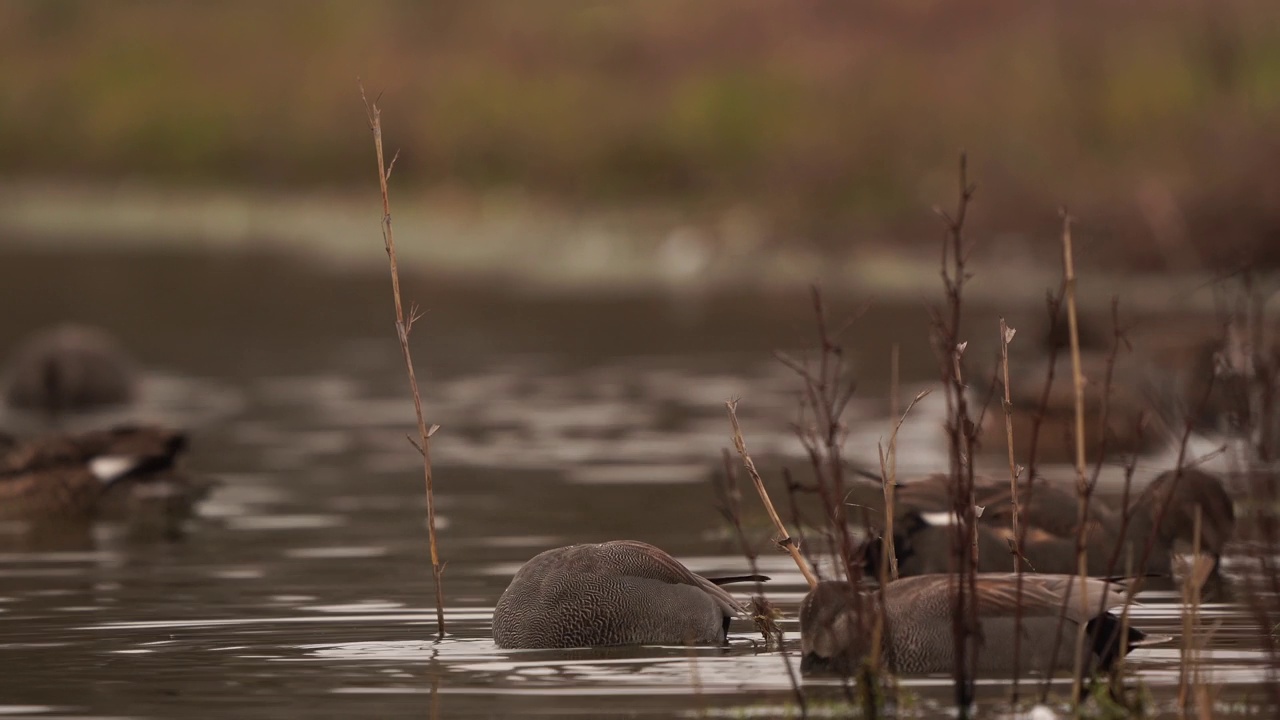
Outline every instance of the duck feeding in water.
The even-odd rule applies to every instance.
[[[1108,669],[1117,659],[1147,641],[1146,633],[1124,626],[1112,611],[1125,603],[1125,591],[1118,584],[1090,578],[1084,579],[1085,601],[1078,599],[1082,581],[1079,576],[1023,574],[1020,590],[1016,574],[979,574],[975,576],[977,631],[976,673],[992,675],[1010,674],[1017,670],[1046,674],[1074,668],[1076,630],[1083,624],[1086,631],[1083,673]],[[881,656],[891,671],[904,674],[952,673],[956,665],[953,614],[958,577],[951,575],[924,575],[891,581],[879,590],[855,590],[846,582],[822,581],[806,595],[800,609],[802,671],[848,674],[857,670],[869,653],[875,618],[882,603],[885,625],[881,643]]]
[[[720,584],[769,579],[758,574],[712,579],[695,574],[663,550],[644,542],[625,540],[591,544],[582,544],[546,550],[522,565],[498,601],[493,617],[493,637],[499,648],[566,648],[632,645],[706,645],[726,643],[730,621],[745,614],[742,606]]]

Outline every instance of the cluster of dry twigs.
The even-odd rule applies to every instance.
[[[942,256],[943,305],[933,309],[932,336],[946,403],[945,431],[949,460],[949,493],[954,532],[951,561],[956,702],[963,717],[970,712],[980,631],[976,604],[977,528],[981,512],[974,502],[975,457],[983,441],[983,418],[991,401],[976,405],[963,358],[968,344],[961,334],[965,285],[971,278],[965,222],[975,192],[963,154],[960,159],[958,200],[953,212],[938,211],[945,227]],[[1251,559],[1257,567],[1246,595],[1272,658],[1277,656],[1275,599],[1280,597],[1280,571],[1274,562],[1280,542],[1275,464],[1280,439],[1280,344],[1269,339],[1260,293],[1246,284],[1245,300],[1234,305],[1230,340],[1220,353],[1216,378],[1229,377],[1236,395],[1231,423],[1253,441],[1248,466],[1234,474],[1249,479],[1252,516]],[[779,353],[779,359],[800,378],[802,412],[794,428],[808,455],[814,480],[812,486],[786,478],[798,531],[804,532],[793,493],[804,489],[817,495],[824,509],[822,528],[851,588],[860,586],[863,565],[851,527],[845,488],[846,463],[842,455],[845,427],[841,419],[855,386],[845,375],[845,354],[838,340],[844,329],[830,332],[821,292],[813,290],[813,305],[818,327],[818,358],[810,362]],[[1083,588],[1089,570],[1087,533],[1091,520],[1090,508],[1109,449],[1114,375],[1118,356],[1130,347],[1116,298],[1111,302],[1112,337],[1102,377],[1084,377],[1071,216],[1062,211],[1063,281],[1046,299],[1052,336],[1065,326],[1074,412],[1069,434],[1076,489],[1076,564]],[[1009,350],[1017,331],[999,320],[1000,352],[992,386],[1003,409],[1002,444],[1007,446],[1012,515],[1010,550],[1021,596],[1023,572],[1032,571],[1021,558],[1030,524],[1020,523],[1019,510],[1035,494],[1038,445],[1055,379],[1057,345],[1049,346],[1050,360],[1032,422],[1025,467],[1015,453]],[[1199,610],[1205,588],[1205,576],[1191,571],[1182,583],[1184,672],[1179,693],[1184,708],[1194,706],[1202,717],[1210,717],[1214,693],[1194,669],[1195,656],[1205,641]],[[906,414],[898,417],[896,377],[890,402],[896,419],[887,452],[882,446],[879,461],[885,502],[883,517],[871,517],[863,506],[857,519],[870,534],[878,525],[880,588],[897,577],[893,541],[896,432]],[[882,612],[868,612],[862,630],[871,640],[864,672],[883,688],[879,641],[884,630]],[[1188,413],[1178,435],[1177,475],[1201,460],[1187,457],[1194,422],[1216,391],[1210,378],[1195,413]],[[1141,713],[1137,694],[1126,691],[1124,663],[1117,661],[1104,685],[1108,704]],[[1137,450],[1124,457],[1119,537],[1126,537],[1134,508],[1130,508],[1131,486],[1138,461]],[[1086,631],[1082,624],[1074,640],[1076,668],[1070,703],[1079,708],[1084,701]],[[783,545],[804,569],[811,547],[801,550],[770,506]],[[746,450],[731,403],[730,412],[737,448],[763,497],[763,485]],[[1132,576],[1135,558],[1125,556],[1127,567],[1118,567],[1123,548],[1118,542],[1108,561],[1108,577]],[[1085,390],[1090,381],[1101,398],[1095,410],[1086,410]],[[1145,567],[1154,545],[1155,537],[1148,537],[1135,567]],[[1174,495],[1170,492],[1153,516],[1159,527]],[[1121,610],[1121,633],[1127,636],[1130,604]],[[1141,438],[1146,416],[1140,413],[1132,431]],[[1201,552],[1197,517],[1193,558]],[[1043,703],[1049,695],[1048,678],[1038,696]],[[1018,703],[1018,679],[1015,671],[1012,700]],[[1130,584],[1129,603],[1140,586]],[[867,702],[868,716],[875,715],[874,704]],[[1066,621],[1065,601],[1058,622]],[[806,569],[811,587],[816,578]],[[855,604],[866,598],[855,592]],[[1015,639],[1015,665],[1020,650]]]
[[[1245,539],[1252,571],[1246,575],[1244,598],[1269,655],[1280,660],[1280,645],[1273,634],[1278,622],[1280,524],[1276,464],[1280,454],[1280,341],[1273,337],[1266,310],[1275,291],[1266,292],[1247,271],[1223,311],[1227,319],[1227,342],[1215,356],[1215,371],[1200,402],[1202,410],[1216,390],[1225,397],[1231,429],[1250,441],[1232,476],[1245,479],[1249,534]],[[981,630],[977,611],[978,532],[981,510],[975,503],[975,456],[981,444],[985,404],[974,404],[964,356],[968,343],[962,335],[965,286],[971,278],[965,223],[976,189],[968,177],[966,157],[960,155],[958,200],[953,211],[937,211],[944,225],[940,274],[945,303],[932,309],[932,339],[946,405],[945,432],[949,459],[948,490],[954,530],[951,559],[955,699],[962,718],[970,713]],[[853,320],[831,330],[822,293],[815,287],[811,295],[818,342],[816,358],[778,357],[801,381],[801,411],[794,429],[808,455],[813,484],[787,480],[796,531],[803,533],[795,492],[812,491],[825,512],[821,528],[857,607],[867,606],[859,633],[870,639],[860,676],[861,702],[867,717],[876,717],[888,676],[880,655],[885,624],[883,595],[876,604],[860,591],[866,557],[851,527],[846,491],[848,467],[843,451],[847,428],[842,418],[856,389],[840,339]],[[1064,268],[1062,286],[1046,300],[1052,335],[1065,314],[1074,407],[1073,441],[1077,502],[1076,558],[1083,603],[1088,567],[1086,535],[1094,493],[1107,449],[1111,390],[1116,357],[1127,343],[1116,300],[1112,302],[1113,340],[1101,386],[1099,417],[1086,417],[1071,217],[1064,212],[1061,238]],[[445,635],[441,563],[437,546],[430,440],[437,427],[427,425],[408,340],[419,312],[403,308],[387,184],[396,160],[385,160],[380,109],[362,90],[375,145],[383,210],[382,231],[391,274],[397,333],[413,397],[418,433],[411,441],[423,458],[430,551],[435,589],[438,635]],[[1038,440],[1054,380],[1057,346],[1050,346],[1050,361],[1033,421],[1026,467],[1019,463],[1014,449],[1009,348],[1017,332],[999,320],[999,359],[994,375],[1004,416],[1002,439],[1007,445],[1012,512],[1011,548],[1020,597],[1024,565],[1022,554],[1030,524],[1020,523],[1019,508],[1035,491]],[[859,504],[857,518],[866,536],[880,534],[877,580],[881,589],[897,578],[894,532],[897,431],[921,394],[899,415],[896,374],[891,386],[892,426],[887,447],[881,446],[878,459],[885,512],[879,518]],[[1199,613],[1205,580],[1191,572],[1183,585],[1183,668],[1179,702],[1210,718],[1215,692],[1199,676],[1194,660],[1204,641]],[[737,454],[778,533],[777,545],[792,556],[811,588],[820,581],[812,549],[791,533],[771,502],[742,433],[734,400],[726,403]],[[737,470],[726,451],[720,503],[756,576],[755,549],[743,534]],[[757,585],[756,614],[767,643],[783,648],[782,632],[772,620],[774,611]],[[1083,700],[1084,625],[1075,638],[1076,669],[1071,701],[1078,708]],[[1125,460],[1121,538],[1125,533],[1136,454]],[[1196,461],[1186,456],[1193,425],[1189,414],[1180,436],[1176,471]],[[1123,663],[1119,663],[1108,680],[1113,697],[1123,698]],[[805,697],[785,649],[786,666],[800,709],[805,712]],[[1097,452],[1090,470],[1085,447],[1090,432],[1097,433]],[[1113,574],[1130,575],[1132,568],[1115,568],[1122,554],[1118,544],[1109,562]],[[1148,539],[1138,566],[1144,567],[1155,537]],[[1280,706],[1280,684],[1271,683],[1274,700]],[[1155,515],[1158,526],[1173,493]],[[1018,681],[1014,672],[1013,701],[1018,702]],[[1199,555],[1199,518],[1193,555]],[[1015,671],[1020,636],[1015,632]]]

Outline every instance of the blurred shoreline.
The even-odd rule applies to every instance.
[[[550,206],[517,194],[494,193],[464,200],[451,193],[393,192],[393,221],[402,262],[414,271],[434,276],[502,284],[510,289],[538,293],[706,293],[745,288],[786,293],[816,283],[838,291],[895,300],[933,300],[938,292],[938,233],[894,241],[851,239],[841,250],[820,252],[800,241],[773,242],[746,208],[711,218],[692,218],[674,209],[651,206],[575,209]],[[374,193],[336,192],[279,193],[163,189],[140,184],[87,184],[0,182],[0,234],[9,248],[56,252],[276,253],[345,270],[370,272],[386,270],[379,230],[380,202]],[[971,233],[977,278],[968,291],[974,300],[1022,304],[1041,303],[1046,291],[1060,283],[1060,251],[1057,237],[989,236]],[[1124,307],[1136,312],[1213,311],[1212,276],[1206,272],[1145,272],[1098,265],[1086,250],[1081,256],[1081,297],[1086,306],[1102,311],[1116,295]],[[1091,245],[1088,230],[1077,233],[1077,248]]]
[[[274,187],[335,201],[374,187],[372,150],[358,79],[384,107],[388,148],[403,151],[393,184],[405,222],[417,206],[403,188],[443,189],[432,219],[459,215],[468,229],[482,213],[487,234],[503,235],[512,217],[521,222],[530,273],[554,260],[553,275],[609,277],[609,269],[641,263],[677,224],[749,242],[713,254],[716,258],[744,256],[755,232],[774,273],[810,277],[858,247],[880,244],[891,258],[905,239],[932,252],[937,226],[928,209],[954,201],[957,151],[969,150],[971,178],[981,186],[970,224],[976,238],[1015,237],[999,251],[1027,264],[1056,263],[1057,208],[1066,204],[1081,221],[1081,259],[1119,272],[1280,267],[1280,5],[1272,0],[1193,0],[1188,2],[1077,0],[1030,4],[1008,0],[969,4],[875,2],[782,4],[751,0],[502,3],[311,2],[179,4],[67,2],[0,3],[0,166],[10,181],[39,177],[108,184],[127,177],[170,188],[233,187],[269,199]],[[432,250],[451,262],[488,267],[516,244],[475,237],[473,246]],[[678,240],[663,250],[673,267],[697,266],[698,243]],[[630,243],[596,238],[614,232],[616,214],[643,258],[628,258]],[[314,237],[306,222],[320,212],[299,212],[287,223]],[[234,199],[208,223],[238,222]],[[131,194],[121,212],[154,212]],[[578,238],[563,249],[542,238]],[[638,273],[629,267],[611,277],[624,281]]]

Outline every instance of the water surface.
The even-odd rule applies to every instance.
[[[565,652],[500,650],[489,640],[491,608],[518,565],[548,546],[629,537],[656,543],[702,573],[739,573],[746,563],[716,510],[710,481],[730,440],[722,402],[738,396],[744,429],[775,490],[781,464],[803,473],[805,464],[788,424],[796,417],[798,381],[769,355],[774,348],[802,349],[812,341],[806,297],[778,294],[533,296],[503,289],[410,278],[407,289],[427,312],[413,335],[429,422],[442,425],[433,445],[449,637],[437,642],[424,522],[421,466],[405,435],[414,429],[385,275],[349,274],[271,255],[67,255],[12,251],[0,257],[0,302],[23,311],[0,320],[0,349],[44,324],[69,319],[102,324],[117,333],[148,369],[141,404],[129,416],[183,425],[193,433],[192,467],[222,482],[185,539],[171,543],[136,540],[108,526],[55,546],[31,548],[15,535],[0,537],[0,714],[39,717],[559,717],[630,716],[777,715],[793,696],[783,654],[767,649],[747,622],[736,624],[729,648],[642,648]],[[886,393],[889,347],[900,345],[905,397],[934,376],[924,302],[876,306],[858,323],[849,345],[860,376],[860,399],[849,408],[849,455],[866,463],[889,432]],[[1222,717],[1266,702],[1268,675],[1256,625],[1239,604],[1205,606],[1203,672],[1218,685]],[[770,531],[752,502],[745,521],[794,652],[803,580],[785,557],[769,550]],[[900,438],[902,473],[943,468],[938,401],[924,402]],[[1134,652],[1132,668],[1166,712],[1176,691],[1180,653],[1176,642]],[[1155,633],[1181,634],[1175,594],[1144,592],[1135,621]],[[923,716],[942,711],[951,696],[945,677],[904,680]],[[805,679],[814,700],[844,697],[833,680]],[[832,289],[836,315],[860,306],[863,299]],[[982,684],[987,699],[1007,695],[1007,682]],[[1142,463],[1141,476],[1163,469],[1153,458]]]

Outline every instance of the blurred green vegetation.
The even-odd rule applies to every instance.
[[[771,0],[489,1],[454,2],[287,0],[204,3],[137,0],[32,0],[0,3],[0,165],[6,174],[82,178],[142,177],[172,183],[305,187],[369,186],[373,164],[356,78],[382,96],[389,143],[404,150],[397,180],[475,190],[514,186],[563,202],[663,202],[701,209],[748,203],[798,237],[841,243],[853,229],[902,237],[924,227],[922,209],[953,195],[954,153],[967,147],[983,186],[980,209],[993,228],[1051,228],[1059,203],[1135,241],[1136,254],[1160,256],[1168,242],[1191,236],[1208,255],[1242,243],[1280,255],[1280,241],[1280,3],[1270,0],[987,0],[969,3],[916,0],[775,2]]]

